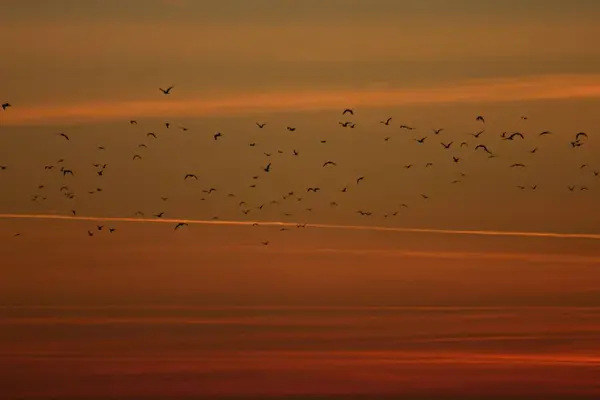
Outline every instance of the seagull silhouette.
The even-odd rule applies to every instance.
[[[173,86],[171,86],[166,89],[159,88],[159,89],[162,93],[166,95],[170,94],[171,90],[175,87]]]

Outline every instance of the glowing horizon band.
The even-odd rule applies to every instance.
[[[74,216],[55,214],[0,214],[0,219],[39,219],[62,220],[97,221],[130,222],[165,223],[176,224],[180,223],[206,225],[218,225],[251,226],[255,224],[262,226],[285,227],[295,227],[300,224],[313,228],[328,229],[399,232],[408,233],[424,233],[484,236],[542,237],[551,238],[560,238],[583,239],[600,240],[600,234],[545,232],[503,231],[483,230],[464,230],[421,228],[384,227],[385,226],[353,225],[327,224],[274,221],[243,221],[221,220],[203,220],[152,218],[112,217]]]

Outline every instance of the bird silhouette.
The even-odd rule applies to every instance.
[[[174,231],[175,231],[180,228],[187,226],[188,226],[188,224],[183,222],[182,222],[175,224]]]
[[[163,94],[167,95],[171,93],[171,91],[174,87],[175,86],[170,86],[166,89],[159,88],[159,89]]]

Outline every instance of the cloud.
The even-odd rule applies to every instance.
[[[92,122],[147,117],[197,117],[221,115],[250,115],[256,113],[302,111],[313,111],[342,108],[349,105],[365,108],[398,106],[403,105],[484,102],[505,102],[600,97],[600,75],[550,75],[533,77],[473,80],[460,84],[449,84],[432,87],[401,89],[391,89],[379,88],[360,90],[318,90],[241,93],[217,96],[211,99],[187,98],[182,99],[175,93],[169,97],[161,97],[157,89],[157,100],[142,100],[31,106],[15,107],[3,114],[3,124],[8,125],[30,125],[57,123]]]
[[[581,239],[600,240],[600,234],[582,233],[533,232],[517,231],[471,230],[436,229],[426,228],[410,228],[394,227],[326,224],[320,224],[314,223],[305,225],[310,228],[330,229],[376,231],[415,233],[423,233],[455,235],[496,236],[529,237],[548,238]],[[294,227],[298,224],[294,222],[268,221],[242,221],[220,220],[197,220],[153,218],[155,219],[141,218],[110,217],[78,216],[43,214],[0,214],[0,219],[42,219],[65,220],[107,221],[120,222],[147,223],[163,223],[174,224],[182,222],[190,224],[217,225],[250,226],[258,222],[261,226],[290,227]]]

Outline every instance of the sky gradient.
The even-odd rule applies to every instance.
[[[600,36],[600,3],[595,1],[293,0],[174,0],[0,1],[0,66],[0,103],[12,104],[0,113],[0,175],[0,385],[6,398],[102,399],[243,397],[312,395],[327,399],[355,395],[417,399],[597,398],[600,394],[600,176],[600,49],[593,40]],[[504,141],[500,133],[523,132],[524,140]],[[571,147],[578,131],[588,133],[579,147]],[[496,157],[491,159],[475,145],[484,143]],[[343,120],[357,123],[354,129],[340,127]],[[60,167],[74,170],[74,176],[62,176]],[[175,85],[168,97],[157,89]],[[184,220],[190,224],[174,232],[175,224]],[[334,160],[338,166],[323,168],[326,160]],[[199,180],[182,179],[192,172]],[[450,151],[439,144],[454,142]],[[341,115],[350,106],[355,115]]]

